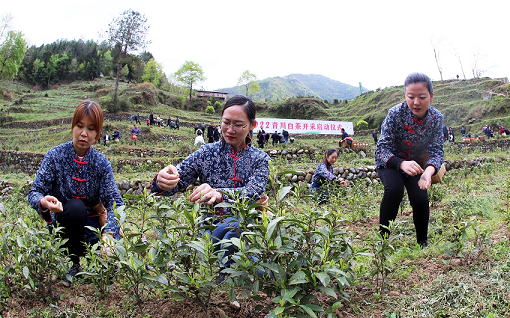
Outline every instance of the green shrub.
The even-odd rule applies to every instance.
[[[132,106],[131,102],[127,98],[123,98],[118,100],[118,109],[120,109],[122,111],[128,111]]]
[[[356,125],[356,129],[357,131],[364,130],[368,129],[368,124],[367,122],[363,120],[359,120]]]
[[[214,106],[215,109],[217,110],[221,108],[222,107],[222,103],[218,101],[215,101]]]
[[[213,106],[207,106],[206,110],[204,111],[208,114],[214,114],[215,112],[215,110]]]

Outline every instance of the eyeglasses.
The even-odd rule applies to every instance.
[[[248,126],[248,124],[244,125],[238,124],[230,124],[226,122],[222,121],[220,121],[220,125],[222,129],[228,130],[230,126],[231,127],[232,127],[234,131],[241,131]]]

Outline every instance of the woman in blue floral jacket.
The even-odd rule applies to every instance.
[[[83,241],[94,245],[99,239],[95,233],[84,226],[90,226],[100,229],[100,218],[107,222],[104,230],[114,238],[118,240],[120,227],[114,217],[113,209],[114,205],[121,206],[123,202],[114,180],[111,164],[105,156],[94,149],[91,145],[99,140],[103,121],[103,114],[100,106],[92,101],[84,101],[76,107],[72,123],[72,140],[50,149],[46,154],[37,173],[36,178],[28,195],[28,199],[31,205],[47,223],[50,229],[58,224],[64,228],[62,237],[68,239],[67,246],[73,265],[64,280],[65,285],[71,285],[72,277],[79,272],[79,257],[84,256],[85,248]],[[104,220],[104,209],[106,209],[106,220]],[[109,236],[103,236],[104,241]]]
[[[406,187],[413,212],[413,218],[417,234],[417,242],[422,246],[428,246],[427,238],[429,215],[429,204],[427,190],[431,185],[431,177],[439,171],[444,159],[443,143],[442,138],[443,115],[435,108],[430,106],[433,96],[432,82],[428,76],[418,73],[411,73],[404,82],[405,102],[392,107],[382,125],[381,135],[376,147],[375,157],[378,174],[384,186],[384,194],[380,208],[380,230],[383,235],[389,235],[387,228],[389,222],[395,219]]]
[[[318,165],[311,180],[310,193],[316,192],[319,196],[319,204],[326,203],[328,196],[328,192],[324,189],[322,187],[331,182],[337,180],[337,176],[334,174],[333,165],[338,159],[338,150],[333,148],[326,150],[323,161]],[[346,182],[341,178],[339,178],[340,183],[344,186],[347,186]]]
[[[222,132],[222,137],[220,141],[205,145],[191,154],[176,167],[170,165],[159,171],[153,181],[151,191],[159,195],[172,195],[183,190],[199,178],[201,185],[196,188],[187,199],[191,201],[211,205],[221,202],[233,202],[235,192],[240,192],[239,196],[250,200],[254,202],[258,201],[265,190],[269,175],[269,165],[270,157],[264,152],[252,146],[249,133],[256,125],[255,117],[256,113],[255,106],[251,100],[245,96],[237,95],[228,100],[223,109],[220,125]],[[223,220],[215,224],[216,227],[212,234],[213,242],[216,243],[221,240],[239,236],[234,228],[240,226],[236,218],[229,209],[216,208],[217,215],[228,215]],[[225,253],[224,257],[231,255],[235,251],[231,245]],[[222,282],[226,276],[220,274],[218,282]],[[222,264],[228,267],[232,261],[228,260]]]

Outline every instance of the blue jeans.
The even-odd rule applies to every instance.
[[[213,244],[216,244],[220,241],[224,239],[230,239],[234,237],[240,238],[237,232],[237,228],[239,228],[239,222],[235,217],[231,216],[221,220],[214,224],[216,227],[211,234],[210,230],[207,230],[204,232],[209,234],[212,240]],[[225,248],[224,258],[229,256],[235,253],[235,247],[231,244]],[[219,261],[221,266],[229,267],[232,262],[233,261],[229,259],[227,262],[223,263],[223,259]],[[214,251],[216,252],[221,249],[224,249],[224,243],[215,246]]]
[[[235,237],[238,238],[240,237],[239,232],[238,234],[239,223],[236,217],[231,216],[214,223],[216,227],[211,234],[210,230],[207,230],[204,232],[209,234],[212,240],[213,244],[216,244],[223,239],[227,240]],[[223,243],[221,244],[215,245],[214,250],[216,252],[221,249],[225,249],[223,257],[220,261],[220,266],[227,267],[229,268],[233,261],[234,260],[228,259],[224,264],[223,259],[235,253],[236,249],[235,246],[229,243]],[[256,273],[262,276],[264,273],[264,271],[260,269]],[[251,258],[255,263],[259,260],[257,257],[253,256]],[[228,248],[224,246],[229,245]]]

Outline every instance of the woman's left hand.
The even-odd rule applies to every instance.
[[[222,195],[218,191],[214,189],[209,185],[205,183],[197,187],[187,199],[193,202],[203,203],[207,205],[210,205],[215,203],[216,202],[220,202],[222,199]]]
[[[113,238],[109,233],[104,233],[106,234],[102,235],[101,239],[103,243],[103,252],[108,255],[109,255],[114,251],[115,247],[115,242]]]
[[[430,166],[428,166],[425,170],[421,176],[419,182],[418,180],[418,184],[421,190],[426,190],[431,186],[432,182],[431,178],[433,174],[435,171],[434,167]]]

